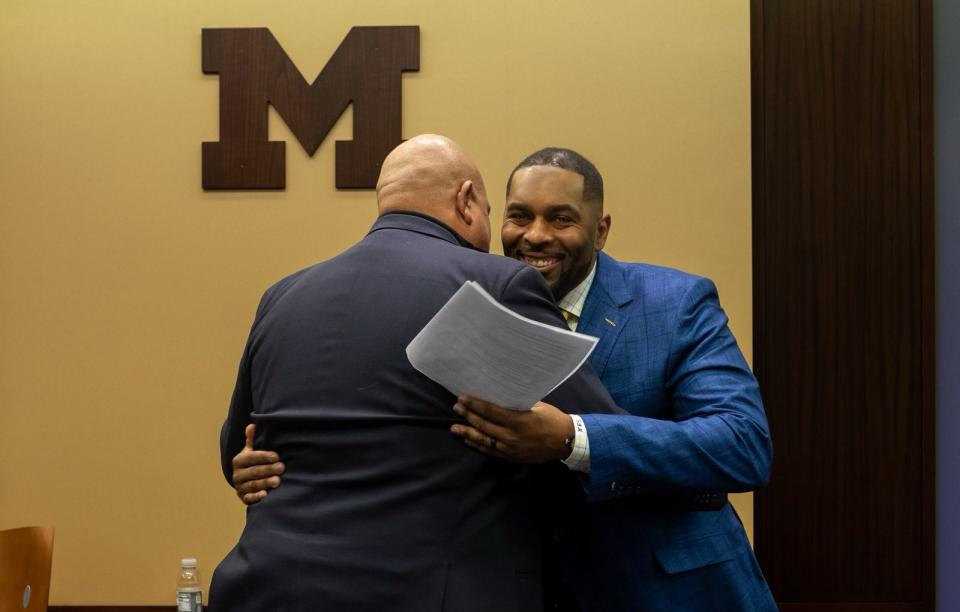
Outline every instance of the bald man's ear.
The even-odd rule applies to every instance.
[[[472,224],[474,220],[472,216],[476,214],[476,206],[470,201],[476,199],[474,183],[470,180],[466,180],[461,185],[456,197],[456,208],[458,217],[468,225]]]

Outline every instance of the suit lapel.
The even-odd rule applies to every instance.
[[[577,329],[578,332],[598,337],[599,341],[589,360],[598,375],[602,377],[614,345],[618,337],[630,318],[629,312],[623,307],[633,300],[620,267],[615,260],[601,252],[598,255],[597,268],[594,281],[588,293]]]

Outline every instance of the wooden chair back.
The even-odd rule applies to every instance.
[[[0,612],[41,612],[47,610],[51,574],[53,535],[53,527],[25,527],[16,529],[0,530]]]

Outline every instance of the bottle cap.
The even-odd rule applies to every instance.
[[[197,560],[194,558],[182,558],[181,561],[181,566],[187,568],[197,568]]]

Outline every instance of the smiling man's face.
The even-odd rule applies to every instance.
[[[589,273],[597,253],[603,248],[610,226],[610,215],[602,215],[601,204],[583,200],[583,176],[574,172],[553,166],[540,165],[521,168],[513,174],[507,198],[501,235],[505,255],[525,262],[540,271],[558,300],[584,280]]]

